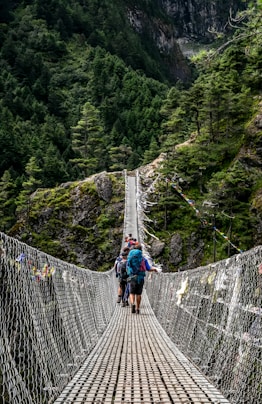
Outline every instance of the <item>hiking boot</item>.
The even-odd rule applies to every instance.
[[[120,303],[122,299],[121,300],[121,296],[118,296],[117,303]]]
[[[125,307],[126,305],[126,303],[124,302],[122,302],[122,307]]]
[[[140,314],[140,310],[138,308],[136,311],[136,314]]]
[[[127,301],[125,302],[126,306],[129,306],[129,302]]]
[[[136,313],[136,309],[134,304],[132,304],[131,311],[131,313]]]

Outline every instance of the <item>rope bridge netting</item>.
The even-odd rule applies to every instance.
[[[100,273],[77,267],[54,258],[1,233],[0,235],[0,402],[4,404],[51,404],[71,380],[86,358],[93,349],[109,323],[116,306],[117,285],[114,271]],[[261,321],[262,275],[258,265],[262,262],[262,247],[257,247],[251,250],[208,266],[184,272],[174,273],[160,273],[148,278],[146,284],[146,292],[157,318],[172,340],[178,347],[213,383],[234,404],[258,404],[262,402],[262,325]],[[144,245],[144,254],[149,255],[144,241],[148,233],[145,226],[142,192],[137,178],[138,190],[137,194],[138,208],[137,216],[139,239]]]
[[[159,321],[172,340],[177,346],[222,392],[232,403],[240,403],[257,404],[262,402],[262,343],[261,298],[262,274],[258,273],[257,265],[262,261],[262,247],[257,248],[212,265],[185,272],[173,274],[163,274],[148,281],[146,289],[152,307]]]
[[[115,275],[112,270],[106,273],[93,272],[64,262],[39,251],[1,233],[0,234],[0,389],[0,402],[4,404],[38,404],[52,403],[57,396],[68,383],[96,344],[109,322],[115,307],[116,286]]]
[[[262,403],[262,306],[262,245],[247,251],[216,263],[184,272],[172,273],[162,273],[147,279],[146,288],[147,295],[158,320],[171,339],[175,343],[182,353],[190,359],[233,404],[257,404]],[[142,241],[146,239],[145,219],[146,201],[145,194],[140,186],[138,176],[139,214],[139,233]]]

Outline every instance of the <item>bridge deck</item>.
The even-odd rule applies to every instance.
[[[58,398],[54,403],[81,403],[96,404],[100,403],[123,404],[132,403],[137,404],[142,403],[149,404],[188,403],[200,404],[209,403],[224,404],[229,403],[215,387],[180,353],[159,324],[151,308],[144,289],[141,308],[141,314],[131,314],[130,307],[117,307],[109,325],[98,343],[75,376]]]

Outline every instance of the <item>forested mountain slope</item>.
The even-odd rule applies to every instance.
[[[185,3],[177,1],[74,1],[66,0],[43,2],[39,0],[19,1],[1,1],[0,48],[0,222],[2,230],[49,251],[56,220],[61,220],[66,202],[61,195],[61,208],[56,194],[59,184],[82,180],[95,173],[120,171],[125,168],[130,170],[151,162],[163,151],[166,157],[156,195],[152,196],[158,204],[151,211],[154,231],[164,243],[159,259],[172,269],[187,267],[213,259],[212,244],[212,225],[199,231],[199,220],[181,210],[181,203],[166,185],[165,178],[175,179],[200,206],[206,199],[221,207],[215,215],[219,228],[230,228],[221,213],[234,217],[232,235],[233,241],[244,249],[261,242],[261,116],[261,1],[255,2],[246,10],[246,2],[226,1],[222,10],[218,4],[212,8],[209,2],[192,1]],[[89,243],[94,224],[83,224],[80,219],[77,236],[65,249],[60,247],[59,234],[50,252],[70,260],[70,249],[72,261],[86,265],[89,261],[78,257],[77,244],[85,240]],[[191,44],[195,39],[209,45],[211,51],[198,53],[190,60],[185,58],[176,41],[187,39]],[[47,189],[48,203],[52,204],[52,194],[56,202],[52,215],[42,215],[34,203],[38,188]],[[105,231],[100,231],[100,252],[94,253],[94,259],[104,251],[112,224],[103,207],[96,219]],[[179,238],[181,259],[170,259],[171,243]],[[223,242],[217,249],[217,259],[233,253]],[[189,259],[193,244],[200,252],[194,261]],[[117,224],[117,240],[121,231]],[[40,208],[50,212],[48,206]],[[95,202],[92,207],[98,214]],[[42,216],[38,223],[38,213]]]

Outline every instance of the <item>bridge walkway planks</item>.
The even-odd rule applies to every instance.
[[[144,289],[140,314],[132,314],[130,307],[117,306],[113,316],[105,332],[94,349],[85,361],[73,379],[56,400],[54,404],[82,404],[86,403],[91,404],[182,404],[225,404],[229,403],[215,387],[198,371],[188,359],[184,357],[167,335],[158,322],[151,308]]]

